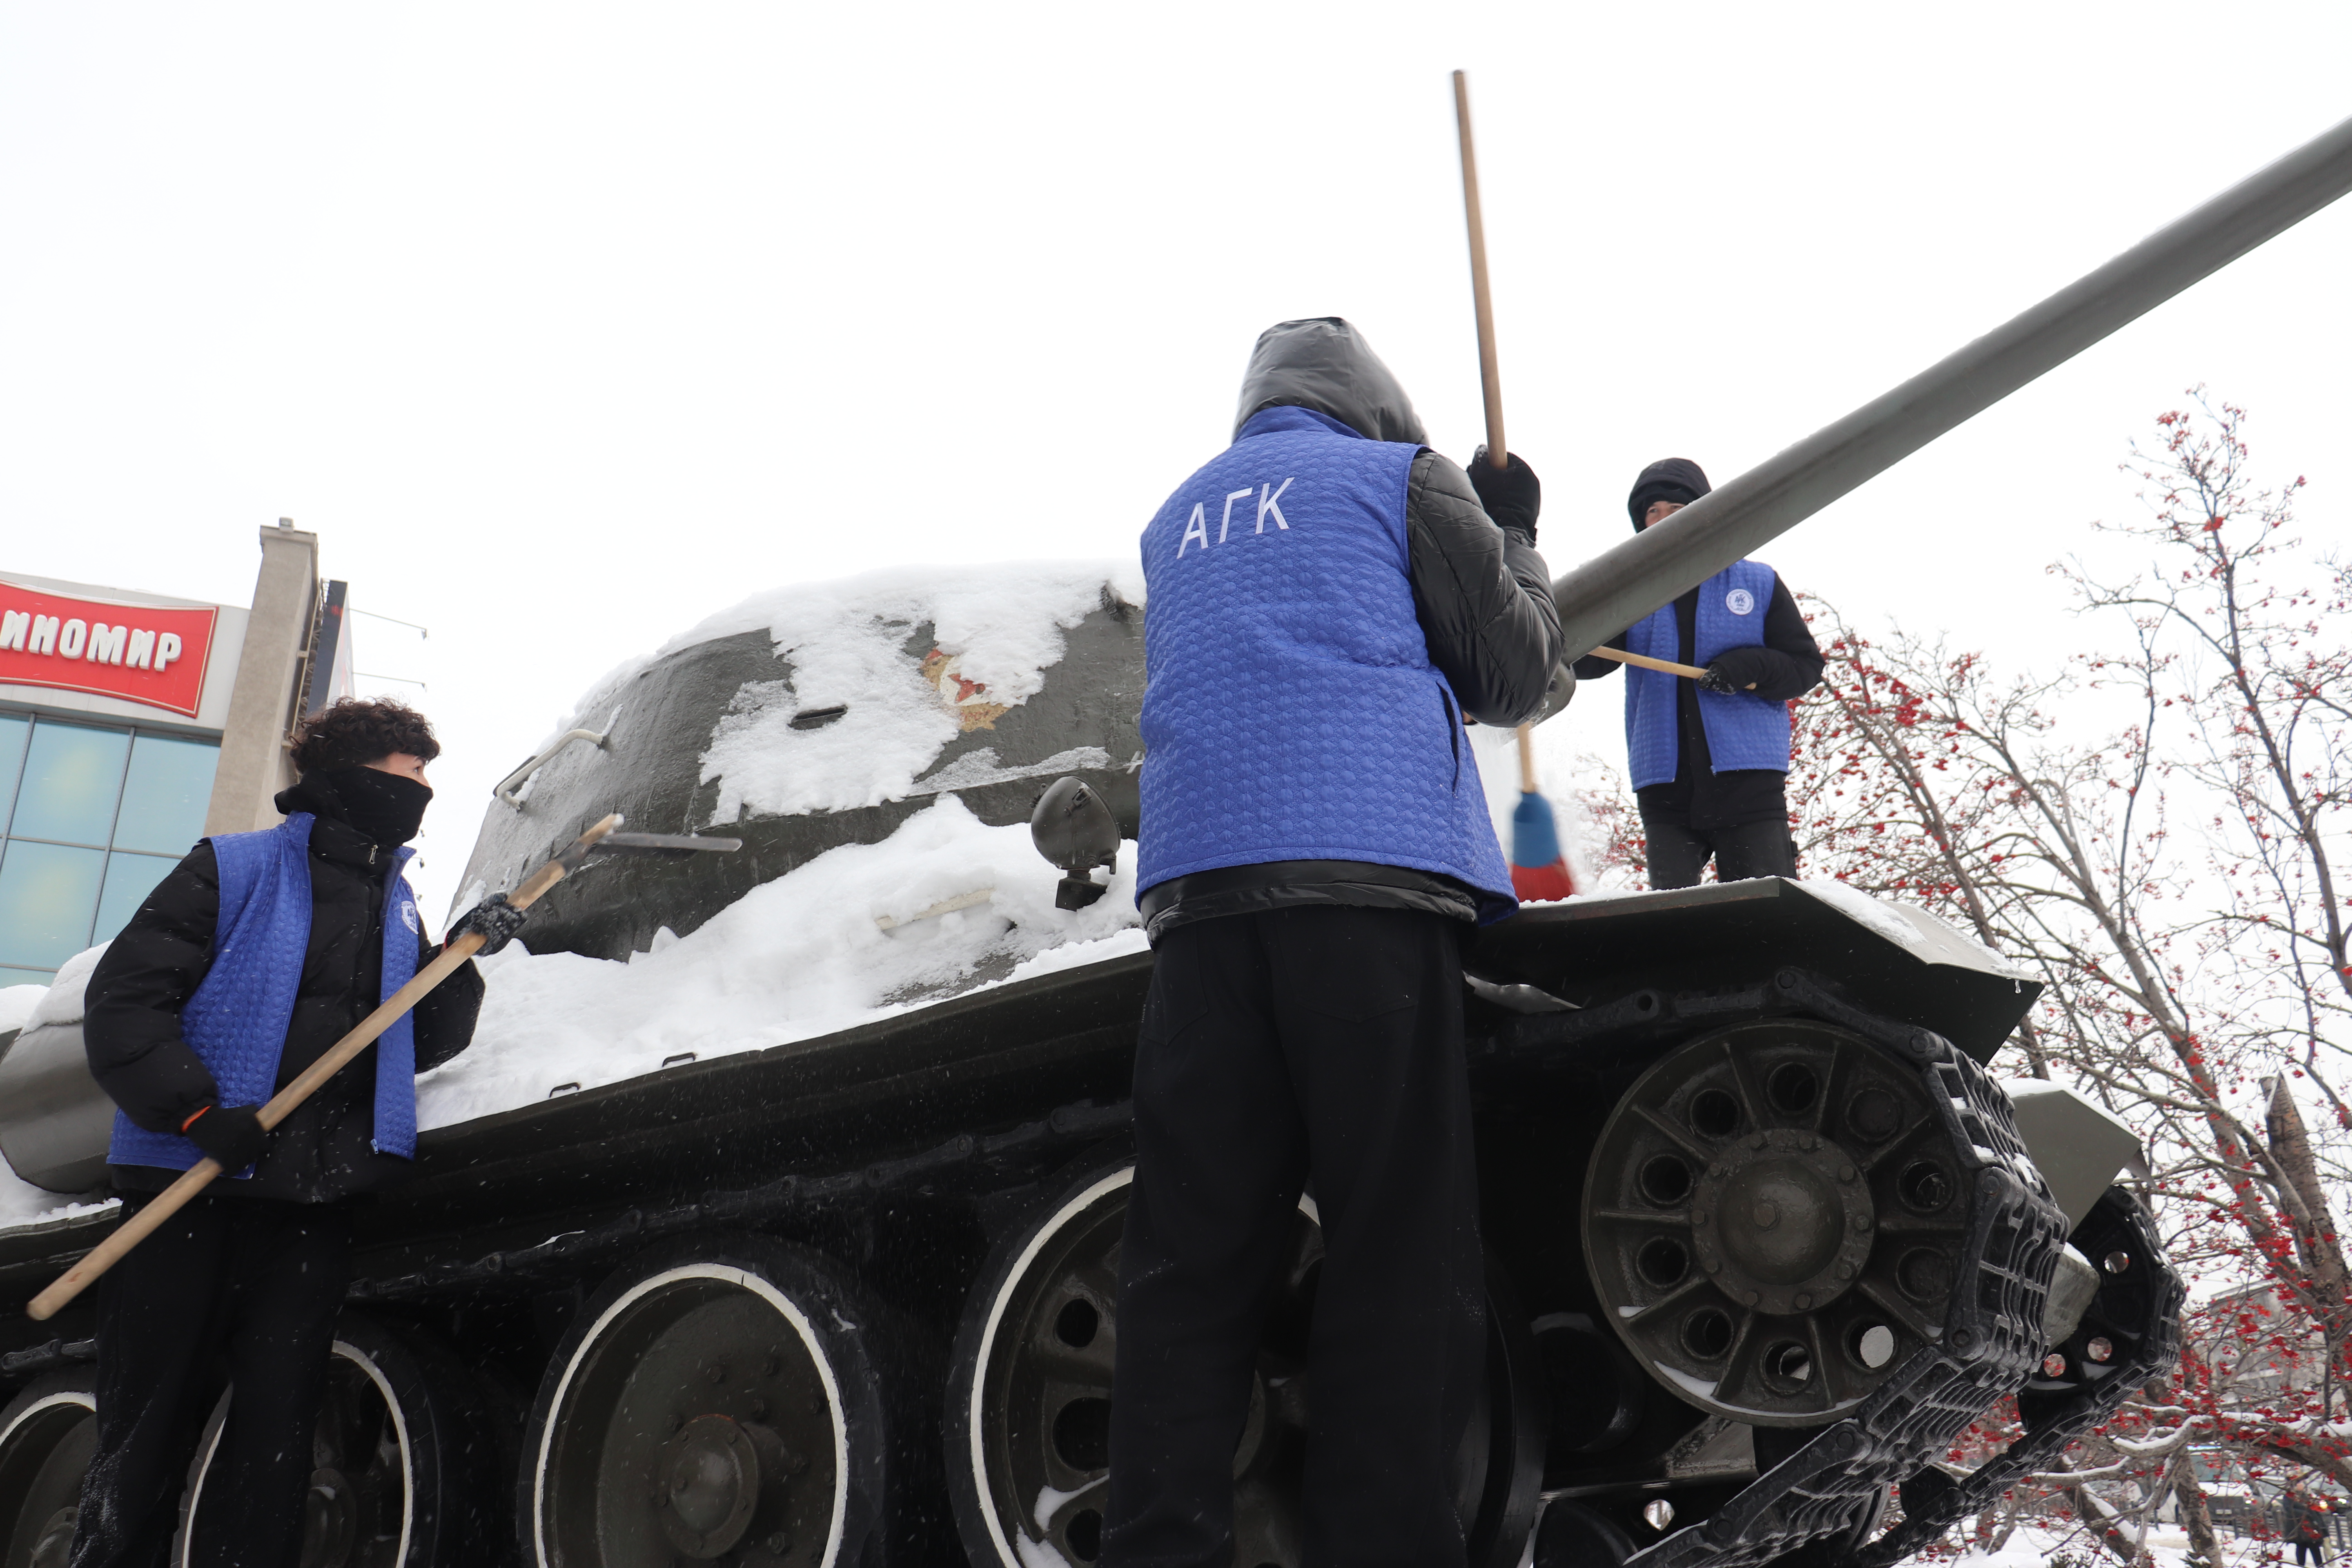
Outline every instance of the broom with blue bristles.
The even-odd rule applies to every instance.
[[[1554,807],[1538,787],[1534,768],[1531,724],[1522,724],[1517,731],[1522,791],[1513,812],[1509,856],[1511,879],[1516,895],[1523,902],[1549,901],[1569,898],[1579,891],[1565,849]]]

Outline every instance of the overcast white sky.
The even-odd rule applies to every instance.
[[[1512,440],[1546,480],[1543,546],[1558,568],[1622,538],[1624,490],[1646,460],[1683,454],[1723,479],[1905,377],[2351,111],[2352,6],[2296,5],[997,6],[31,5],[0,5],[0,568],[238,603],[250,597],[257,525],[293,516],[363,607],[431,626],[427,643],[362,623],[362,668],[419,679],[448,747],[426,847],[428,906],[448,896],[492,784],[606,668],[756,588],[905,561],[1123,555],[1162,496],[1227,438],[1237,375],[1255,331],[1283,317],[1343,313],[1360,323],[1412,389],[1440,447],[1465,457],[1480,419],[1446,71],[1473,73]],[[2042,567],[2132,506],[2125,443],[2197,381],[2253,410],[2257,461],[2309,477],[2311,530],[2341,535],[2352,483],[2352,203],[2275,241],[1778,542],[1763,557],[1864,623],[1894,617],[2025,662],[2082,643]],[[1573,738],[1616,754],[1613,690],[1571,710]]]

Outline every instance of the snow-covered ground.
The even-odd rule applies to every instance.
[[[2043,1568],[2063,1559],[2086,1568],[2108,1568],[2120,1563],[2115,1553],[2102,1547],[2084,1531],[2021,1526],[1997,1552],[1969,1551],[1951,1560],[1958,1568]],[[2158,1526],[2142,1543],[2157,1568],[2185,1568],[2189,1545],[2185,1532],[2176,1527]],[[2278,1560],[2279,1542],[2236,1539],[2224,1532],[2221,1539],[2221,1561],[2215,1568],[2233,1568]]]

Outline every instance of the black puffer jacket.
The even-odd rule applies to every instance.
[[[1453,460],[1425,448],[1409,469],[1406,502],[1410,579],[1417,615],[1432,663],[1447,678],[1465,713],[1480,723],[1510,727],[1539,711],[1562,651],[1548,569],[1528,531],[1501,528],[1485,511],[1467,474]],[[1150,939],[1193,920],[1303,904],[1412,909],[1475,921],[1477,907],[1470,891],[1450,877],[1354,861],[1282,861],[1196,873],[1159,884],[1144,894],[1140,907]],[[1401,384],[1350,324],[1335,317],[1284,322],[1261,334],[1245,374],[1234,429],[1265,408],[1299,405],[1328,416],[1372,439],[1421,444],[1426,434]]]
[[[83,1038],[97,1082],[135,1123],[155,1131],[175,1131],[194,1110],[218,1099],[215,1079],[180,1034],[180,1013],[209,969],[219,910],[218,871],[210,843],[200,843],[150,894],[100,960],[89,983]],[[391,854],[343,821],[330,785],[310,777],[278,798],[280,811],[316,813],[310,837],[311,926],[299,990],[276,1081],[281,1089],[367,1015],[381,1000],[383,912]],[[215,1193],[308,1203],[335,1202],[388,1184],[404,1175],[410,1162],[371,1149],[377,1049],[373,1045],[276,1129],[252,1178],[216,1183]],[[484,991],[480,975],[469,962],[428,994],[413,1013],[418,1072],[445,1062],[468,1045]],[[118,1191],[159,1192],[181,1173],[153,1167],[117,1166],[110,1173]],[[419,968],[438,952],[419,933]]]

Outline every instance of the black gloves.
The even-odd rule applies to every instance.
[[[251,1106],[225,1107],[215,1104],[204,1109],[182,1127],[183,1134],[228,1173],[235,1173],[257,1162],[267,1149],[268,1133],[258,1121],[257,1108]]]
[[[1530,546],[1535,542],[1540,502],[1540,483],[1531,468],[1517,454],[1507,455],[1508,468],[1498,470],[1489,463],[1486,446],[1480,445],[1465,467],[1473,487],[1485,510],[1501,528],[1523,533]]]
[[[486,955],[498,952],[512,939],[528,919],[528,910],[510,906],[506,894],[493,895],[462,916],[449,927],[445,944],[467,932],[479,933],[484,939],[479,953]]]
[[[1756,693],[1760,685],[1773,678],[1775,663],[1784,662],[1786,658],[1763,646],[1743,646],[1726,649],[1707,663],[1708,677],[1696,682],[1701,689],[1726,694]]]
[[[1719,658],[1706,666],[1706,674],[1697,679],[1696,684],[1701,690],[1722,694],[1737,694],[1747,689],[1745,684],[1737,683],[1735,675],[1726,668],[1726,660]]]

